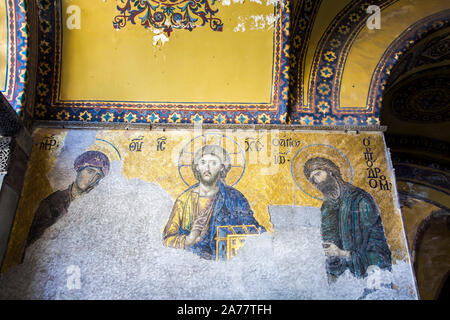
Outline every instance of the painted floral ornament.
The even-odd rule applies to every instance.
[[[162,30],[168,37],[176,29],[186,29],[190,31],[194,30],[197,26],[204,26],[208,24],[213,31],[223,31],[223,24],[221,20],[215,16],[219,9],[213,10],[212,6],[214,5],[215,0],[210,4],[209,0],[121,0],[124,6],[117,5],[117,10],[121,13],[114,17],[113,24],[114,28],[121,29],[125,27],[129,21],[134,25],[139,18],[140,24],[146,28],[154,27]]]

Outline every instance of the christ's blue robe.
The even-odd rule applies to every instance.
[[[216,259],[216,235],[218,226],[253,225],[260,229],[260,233],[266,231],[256,220],[253,216],[253,212],[247,200],[243,194],[235,188],[226,185],[220,180],[218,184],[219,189],[212,204],[213,210],[208,230],[199,242],[188,248],[192,251],[202,257],[208,259]],[[180,228],[180,234],[189,234],[191,230],[184,230]],[[192,187],[193,189],[199,185],[197,184]]]

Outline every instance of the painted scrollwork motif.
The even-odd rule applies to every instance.
[[[130,22],[135,25],[138,18],[142,25],[146,28],[154,27],[162,30],[168,37],[176,29],[186,29],[191,31],[198,26],[204,26],[208,24],[213,31],[223,31],[223,24],[221,20],[214,16],[218,13],[218,9],[213,10],[212,6],[215,2],[215,0],[210,4],[209,0],[121,0],[124,6],[117,6],[117,10],[121,13],[114,17],[113,24],[114,28],[119,29],[123,28]]]

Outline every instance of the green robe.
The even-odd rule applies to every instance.
[[[332,242],[338,247],[343,250],[350,251],[350,258],[334,257],[329,257],[327,261],[327,273],[338,276],[348,269],[357,277],[365,277],[368,266],[375,265],[383,269],[391,269],[391,253],[386,240],[380,216],[379,210],[372,196],[365,191],[348,183],[344,183],[341,197],[337,201],[325,200],[321,208],[322,218],[321,229],[323,241]]]

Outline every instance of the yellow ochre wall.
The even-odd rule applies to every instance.
[[[69,5],[78,5],[81,9],[81,22],[80,29],[69,29],[63,24],[60,100],[101,100],[124,101],[181,102],[216,102],[269,103],[271,96],[274,30],[273,26],[274,12],[274,4],[266,5],[248,1],[226,5],[216,1],[212,7],[219,10],[215,16],[221,19],[224,25],[222,32],[215,32],[207,26],[197,26],[193,31],[174,29],[166,42],[159,40],[153,41],[158,31],[140,26],[140,20],[134,25],[129,22],[126,27],[115,31],[111,22],[119,13],[116,6],[125,6],[119,1],[83,0],[62,0],[62,14],[66,13]],[[257,15],[264,19],[255,23]]]

